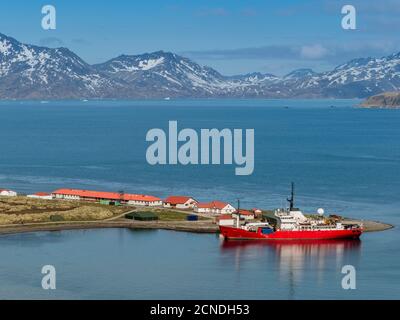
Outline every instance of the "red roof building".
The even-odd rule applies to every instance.
[[[231,216],[233,215],[223,214],[221,215],[220,215],[216,218],[216,222],[218,225],[229,226],[234,225],[235,221],[235,219]]]
[[[198,203],[194,198],[187,196],[170,196],[165,199],[164,203],[164,207],[168,208],[170,207],[183,209],[194,208],[194,206]]]
[[[256,216],[258,216],[262,215],[262,210],[257,208],[253,208],[252,211]]]
[[[33,195],[40,196],[47,196],[52,195],[50,193],[42,192],[38,192]]]
[[[96,191],[75,189],[59,189],[51,193],[57,199],[76,200],[97,201],[104,200],[115,201],[132,205],[158,206],[162,205],[162,199],[149,195],[132,194],[111,192]]]
[[[194,211],[200,213],[221,214],[230,214],[236,211],[236,210],[233,206],[228,203],[220,201],[211,201],[213,202],[205,203],[197,203],[194,208]]]
[[[232,216],[233,215],[223,214],[219,216],[216,218],[217,221],[222,220],[233,219]]]
[[[27,195],[28,198],[32,198],[48,200],[52,200],[53,198],[52,194],[51,193],[43,192],[36,192],[36,193],[29,195]]]
[[[255,214],[253,212],[246,210],[240,209],[239,212],[239,218],[247,220],[250,220],[255,218]],[[233,214],[234,217],[238,217],[237,216],[238,211],[236,210]]]
[[[10,197],[17,196],[17,193],[14,191],[6,189],[0,189],[0,196],[8,196]]]

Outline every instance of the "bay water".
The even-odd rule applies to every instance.
[[[234,204],[239,197],[242,207],[276,208],[284,205],[292,181],[296,182],[296,204],[306,212],[315,213],[320,206],[327,212],[351,217],[381,221],[392,224],[395,228],[382,232],[364,234],[359,242],[299,243],[224,243],[214,235],[194,234],[169,231],[137,231],[116,229],[48,232],[0,236],[0,299],[20,298],[159,299],[225,299],[352,299],[361,298],[400,299],[400,234],[397,227],[400,221],[400,110],[362,109],[357,107],[359,100],[172,100],[167,101],[4,101],[0,102],[0,188],[8,188],[23,193],[52,190],[63,187],[151,194],[163,198],[169,195],[187,194],[200,201],[221,200]],[[255,170],[251,176],[235,176],[235,165],[174,165],[152,166],[146,162],[146,133],[153,128],[168,129],[168,121],[178,121],[178,129],[255,129]],[[46,291],[41,288],[41,267],[47,263],[57,268],[57,290]],[[350,264],[357,270],[357,290],[342,290],[342,266]]]

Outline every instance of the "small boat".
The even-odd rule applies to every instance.
[[[327,222],[323,219],[316,219],[308,218],[302,213],[300,209],[294,207],[294,185],[292,182],[292,187],[291,198],[286,200],[290,203],[289,208],[275,210],[274,217],[277,222],[275,227],[268,222],[262,222],[246,223],[240,226],[239,213],[237,216],[236,226],[219,226],[221,236],[226,240],[321,240],[344,239],[358,239],[361,235],[363,231],[363,226],[356,224],[344,224],[340,221],[336,221],[335,223]]]

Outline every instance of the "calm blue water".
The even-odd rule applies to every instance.
[[[343,215],[384,221],[398,226],[400,221],[400,110],[365,110],[353,108],[357,100],[234,100],[204,101],[149,101],[49,102],[0,102],[0,187],[15,189],[20,192],[49,191],[61,187],[69,187],[154,194],[163,197],[172,194],[190,194],[202,201],[218,199],[234,202],[239,197],[244,207],[280,207],[289,190],[290,181],[296,181],[298,206],[312,213],[319,207]],[[385,232],[363,235],[361,243],[301,244],[239,244],[226,247],[213,235],[201,235],[163,231],[102,230],[28,234],[0,237],[0,298],[261,298],[265,299],[334,298],[400,298],[400,232],[395,228]],[[145,152],[148,145],[145,141],[146,132],[153,127],[167,129],[169,120],[177,120],[179,128],[255,128],[255,170],[253,176],[234,176],[234,166],[151,166],[146,163]],[[58,271],[58,290],[48,293],[40,288],[40,268],[45,264],[54,264]],[[341,266],[352,263],[357,269],[357,289],[352,291],[341,290]]]

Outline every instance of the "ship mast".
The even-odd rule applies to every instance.
[[[294,182],[292,182],[291,185],[291,198],[287,198],[287,202],[288,200],[290,207],[289,205],[289,209],[291,212],[294,208]]]
[[[238,229],[240,225],[240,199],[237,199],[237,219],[236,223]]]

